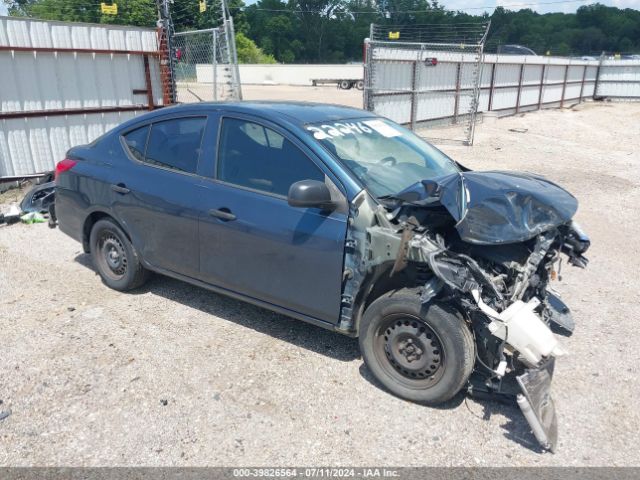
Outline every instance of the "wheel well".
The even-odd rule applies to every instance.
[[[356,301],[354,324],[356,335],[359,335],[359,331],[360,321],[364,312],[369,305],[378,298],[391,291],[406,288],[414,288],[418,286],[425,285],[422,276],[411,266],[391,276],[392,264],[380,267],[366,279]]]
[[[93,225],[97,222],[102,219],[107,218],[111,220],[122,229],[125,234],[128,238],[128,234],[125,229],[123,229],[119,222],[109,214],[101,211],[97,211],[90,214],[85,220],[83,227],[83,233],[82,237],[83,251],[86,253],[90,253],[90,236]]]

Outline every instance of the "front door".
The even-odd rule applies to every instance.
[[[346,208],[326,213],[316,208],[295,208],[288,205],[287,196],[290,185],[299,180],[309,179],[332,182],[298,142],[273,125],[268,126],[248,119],[224,117],[220,127],[216,172],[213,179],[204,182],[199,232],[200,246],[200,275],[204,280],[227,289],[328,322],[337,323],[339,316],[344,246],[347,222]],[[332,183],[335,193],[339,191]]]

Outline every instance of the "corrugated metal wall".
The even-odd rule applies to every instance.
[[[413,101],[415,97],[416,122],[435,122],[442,124],[454,123],[473,107],[475,72],[477,57],[472,53],[455,53],[422,49],[420,44],[408,45],[403,49],[400,43],[396,48],[372,45],[370,51],[373,56],[367,63],[368,72],[366,86],[371,110],[404,124],[410,124]],[[480,76],[477,112],[497,111],[507,114],[536,109],[571,105],[594,95],[599,62],[540,56],[521,56],[484,54]],[[424,57],[435,57],[438,61],[436,66],[426,66]],[[613,76],[620,77],[620,70]]]
[[[160,77],[156,30],[132,27],[44,21],[0,16],[0,71],[2,75],[2,87],[0,93],[0,176],[12,176],[51,170],[71,146],[89,142],[116,125],[154,106],[162,105],[162,88]]]
[[[597,87],[596,96],[601,97],[613,97],[631,99],[640,99],[640,60],[606,60],[601,63]]]
[[[572,105],[582,100],[593,96],[598,68],[598,61],[586,61],[562,58],[535,56],[502,56],[486,54],[483,67],[479,103],[479,111],[498,111],[506,114],[537,109]]]

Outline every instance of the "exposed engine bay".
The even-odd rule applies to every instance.
[[[550,282],[561,278],[563,260],[582,269],[589,263],[583,255],[589,247],[590,240],[572,219],[577,209],[577,200],[562,188],[539,176],[508,172],[462,172],[418,183],[393,196],[382,197],[376,202],[364,191],[353,201],[347,245],[340,330],[356,331],[355,321],[364,307],[363,300],[382,276],[398,277],[421,288],[421,302],[443,301],[454,306],[462,315],[473,333],[476,350],[475,368],[467,388],[471,394],[509,396],[517,402],[541,447],[554,451],[558,439],[555,409],[549,392],[555,359],[567,353],[553,332],[570,335],[575,327],[569,310],[550,286]]]

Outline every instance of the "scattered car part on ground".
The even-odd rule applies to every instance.
[[[20,222],[21,210],[15,205],[11,205],[6,213],[0,214],[0,225],[4,223],[8,224],[8,225]]]
[[[51,173],[44,177],[45,181],[34,185],[25,195],[20,204],[21,210],[26,213],[35,212],[44,213],[48,213],[50,206],[55,202],[55,183],[53,180],[53,174]]]
[[[549,387],[556,358],[566,353],[548,326],[556,324],[570,334],[574,327],[569,311],[548,284],[558,278],[563,254],[573,266],[585,267],[589,239],[572,219],[578,206],[575,197],[541,176],[498,171],[470,172],[406,129],[365,111],[328,105],[259,102],[186,105],[146,114],[119,126],[90,145],[72,148],[56,168],[56,212],[61,230],[81,242],[107,285],[122,292],[142,285],[152,270],[358,338],[364,360],[378,381],[397,396],[433,406],[451,398],[466,386],[471,394],[505,395],[517,402],[543,448],[554,450],[557,440],[557,424]]]
[[[27,224],[38,223],[43,223],[48,220],[41,214],[47,215],[50,227],[55,225],[55,183],[53,180],[53,171],[45,174],[38,174],[26,177],[20,177],[22,180],[34,178],[40,179],[38,183],[28,190],[20,203],[19,207],[13,205],[8,213],[0,214],[0,224],[5,223],[9,224],[16,223],[20,221]]]

